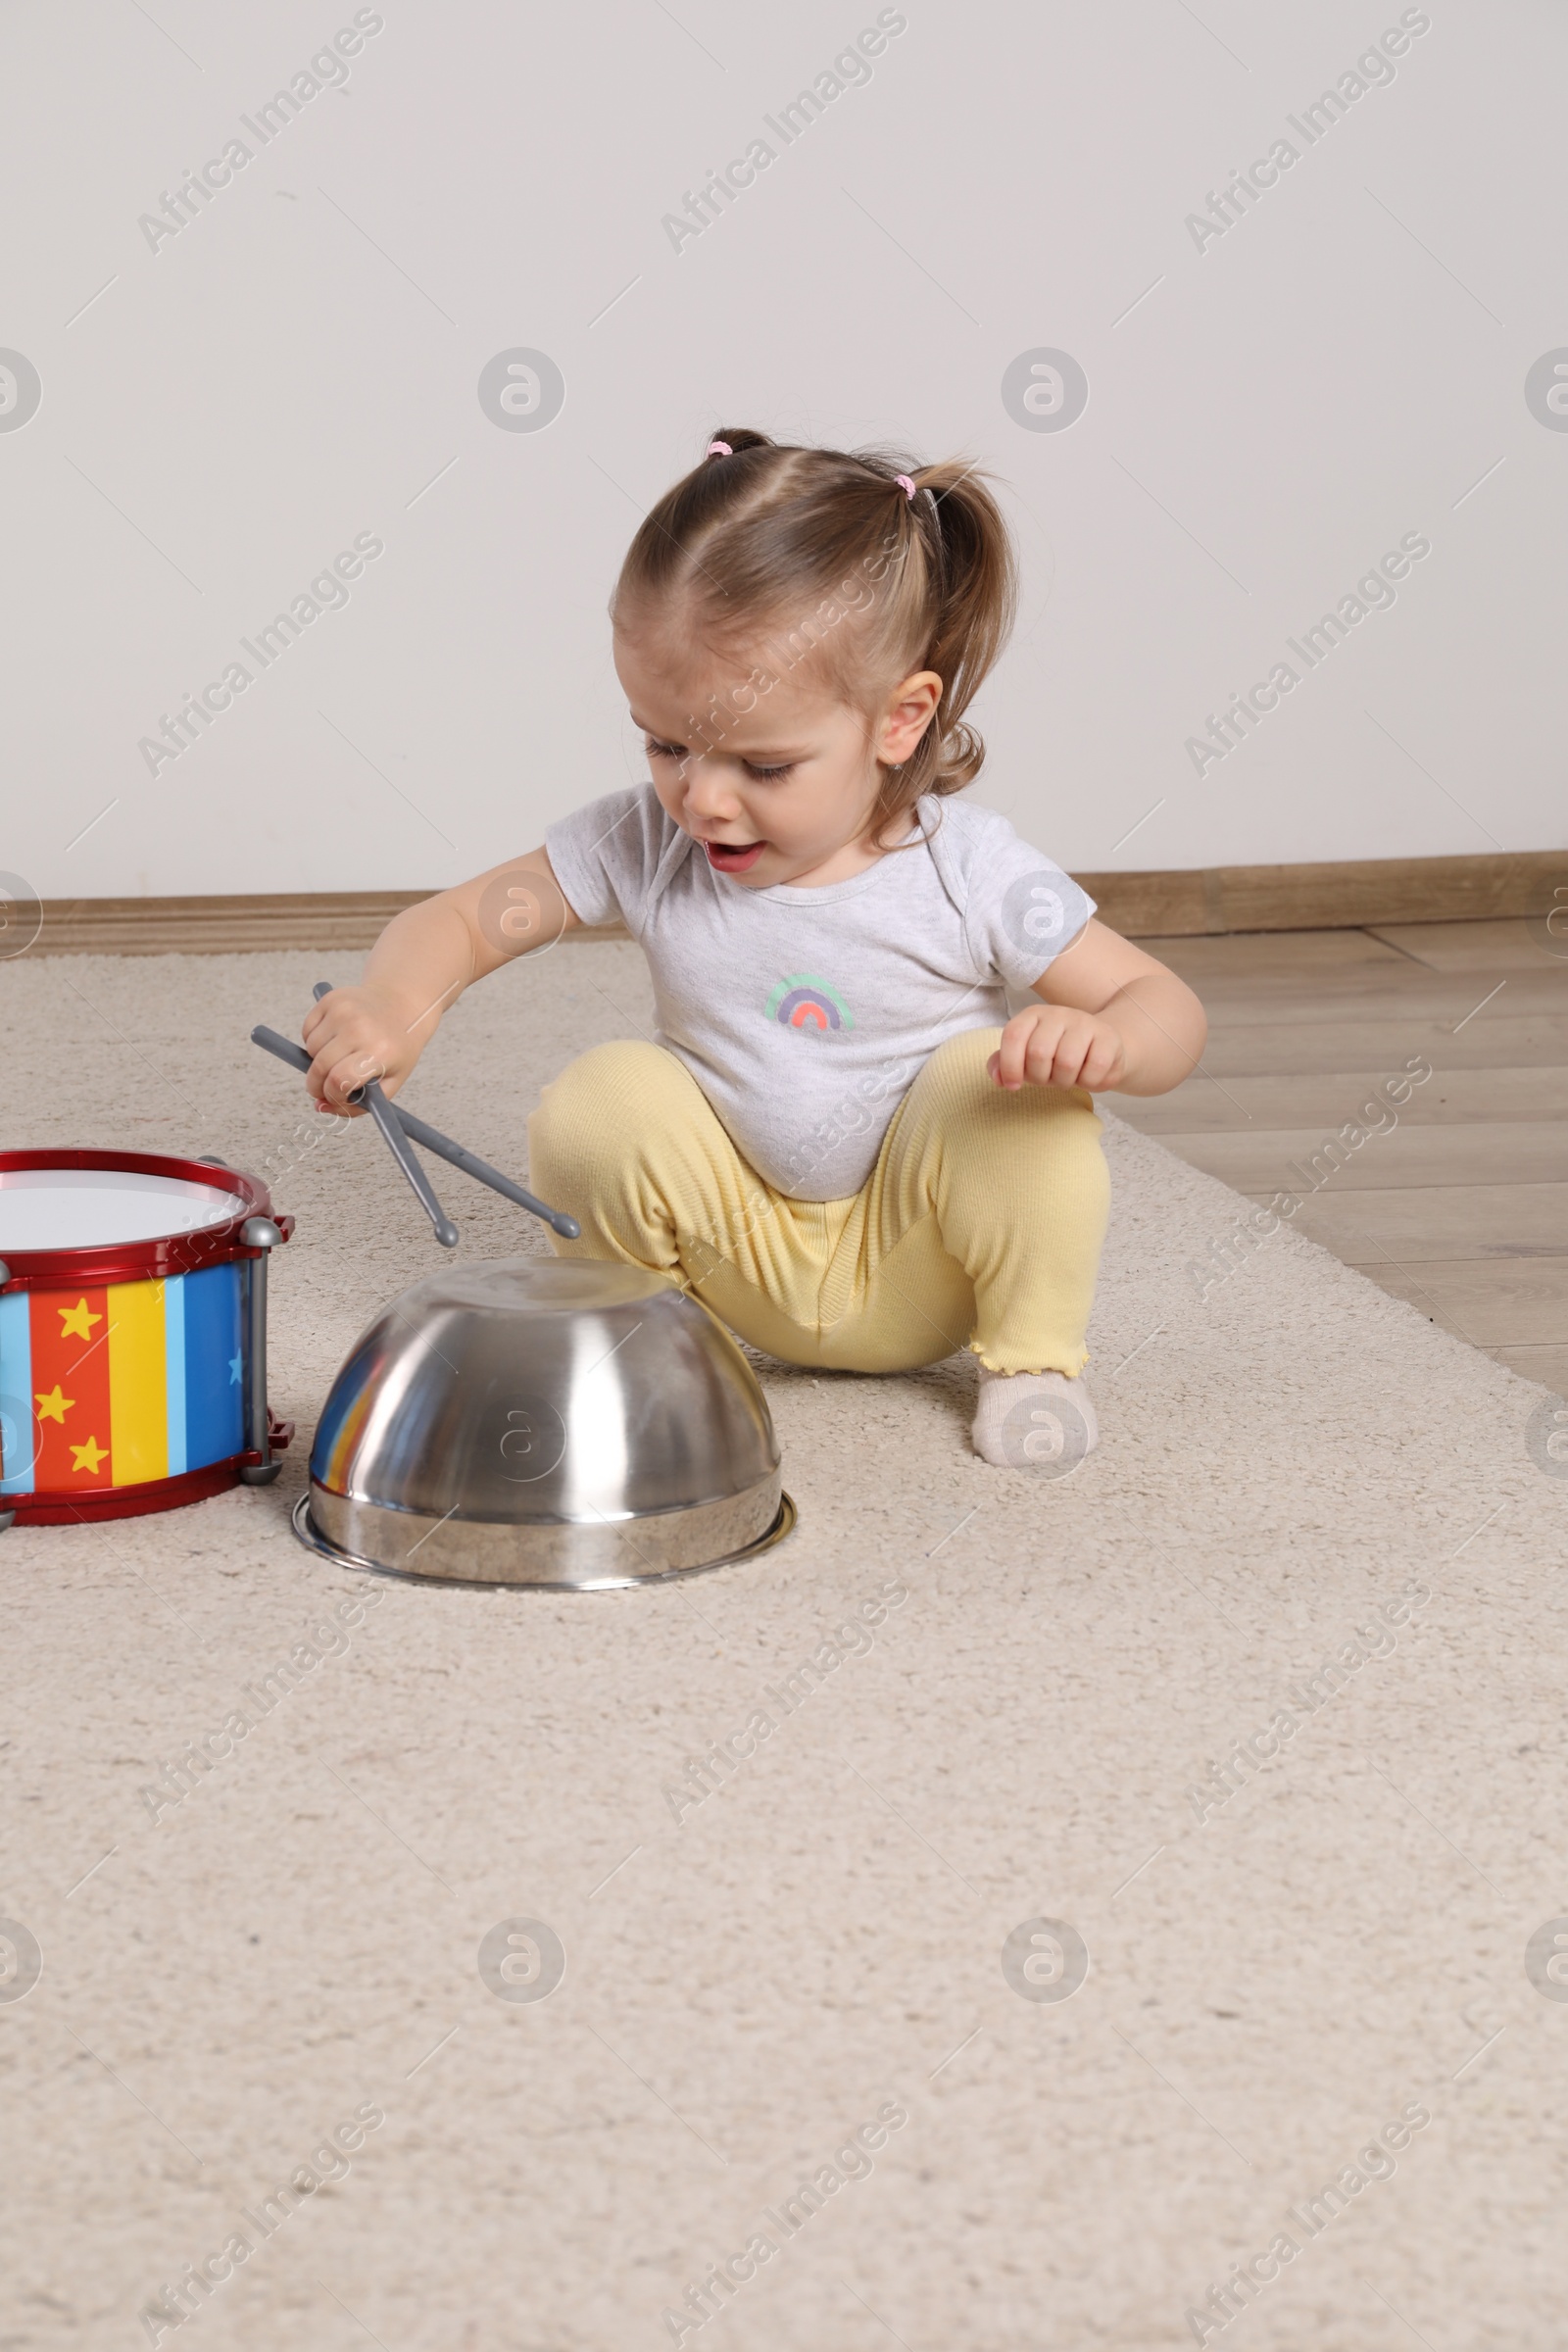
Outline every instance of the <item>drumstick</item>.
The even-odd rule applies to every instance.
[[[430,1220],[438,1243],[445,1249],[457,1247],[459,1231],[445,1213],[412,1149],[402,1127],[376,1081],[368,1079],[356,1091],[372,1116],[383,1138]],[[333,984],[322,981],[317,983],[312,993],[318,1002],[331,992]]]
[[[520,1186],[398,1104],[389,1107],[412,1139],[505,1198],[530,1211],[567,1240],[580,1237],[579,1222],[566,1213],[553,1210]]]
[[[579,1223],[566,1213],[556,1211],[478,1156],[414,1115],[401,1102],[387,1105],[410,1139],[442,1157],[466,1174],[545,1221],[565,1239],[577,1239],[581,1233]],[[310,1053],[263,1024],[252,1030],[251,1041],[305,1074],[312,1067]]]

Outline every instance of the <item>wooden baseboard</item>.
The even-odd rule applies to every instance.
[[[1076,877],[1097,902],[1102,919],[1128,937],[1149,938],[1351,927],[1540,915],[1564,903],[1553,890],[1568,892],[1567,850],[1529,853],[1097,874]]]
[[[387,892],[43,901],[41,928],[30,955],[135,955],[251,953],[336,948],[345,951],[368,949],[395,914],[432,893]],[[19,905],[11,918],[22,928],[27,910]]]
[[[1078,875],[1107,924],[1131,938],[1149,938],[1527,916],[1551,911],[1554,890],[1568,891],[1568,851]],[[423,891],[44,901],[38,937],[23,952],[36,956],[205,954],[368,948],[394,914],[428,895]],[[27,908],[20,905],[7,909],[18,931],[27,928]]]

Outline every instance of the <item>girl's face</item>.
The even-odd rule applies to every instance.
[[[667,814],[700,844],[713,868],[753,887],[839,882],[870,866],[880,855],[863,841],[880,784],[879,762],[900,765],[912,751],[940,699],[941,680],[927,670],[903,681],[869,730],[862,712],[826,698],[818,682],[722,660],[696,647],[676,648],[670,631],[656,636],[616,631],[613,658],[635,723],[643,729],[654,786]]]

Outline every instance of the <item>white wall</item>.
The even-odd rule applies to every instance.
[[[1568,837],[1556,698],[1564,643],[1568,436],[1526,406],[1526,371],[1568,340],[1560,122],[1566,24],[1548,0],[1431,0],[1429,28],[1313,147],[1288,124],[1402,16],[1398,0],[991,5],[913,0],[872,72],[787,148],[762,125],[878,16],[875,0],[798,0],[786,10],[635,0],[551,11],[472,0],[387,0],[341,95],[323,89],[265,147],[240,124],[356,15],[348,0],[16,2],[0,20],[0,157],[8,234],[0,341],[37,368],[42,404],[0,442],[7,688],[0,724],[0,863],[46,896],[436,887],[534,843],[554,814],[644,772],[610,663],[604,604],[635,519],[722,420],[841,444],[896,435],[929,458],[963,450],[1004,475],[1026,568],[1017,639],[978,709],[993,758],[976,790],[1067,865],[1123,868],[1555,847]],[[1409,532],[1432,552],[1240,746],[1197,772],[1186,741],[1286,648]],[[351,590],[265,673],[239,647],[362,532],[385,543]],[[485,364],[517,346],[544,351],[564,375],[564,408],[544,431],[500,430],[476,396]],[[1037,348],[1064,349],[1088,373],[1088,408],[1065,431],[1025,430],[1003,405],[1004,370]],[[674,251],[662,218],[759,134],[780,152],[720,220]],[[237,658],[254,681],[191,747],[152,774],[137,742]],[[1283,135],[1300,155],[1248,215],[1200,250],[1186,217]],[[198,218],[152,247],[138,218],[236,135],[255,152]]]

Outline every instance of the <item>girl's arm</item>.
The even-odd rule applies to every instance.
[[[1042,1003],[1017,1013],[1004,1029],[1002,1045],[987,1066],[998,1083],[1011,1092],[1026,1083],[1152,1096],[1174,1088],[1196,1067],[1206,1040],[1206,1019],[1199,999],[1185,983],[1153,957],[1093,918],[1033,986]]]
[[[306,1084],[320,1108],[348,1112],[347,1094],[369,1078],[379,1078],[387,1097],[398,1093],[444,1013],[467,986],[515,957],[582,928],[555,879],[546,852],[543,847],[405,909],[381,932],[359,986],[335,990],[313,1007],[303,1023],[302,1038],[314,1056]]]

